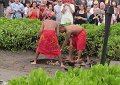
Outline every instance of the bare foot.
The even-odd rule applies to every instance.
[[[55,65],[59,65],[61,64],[57,61],[56,60]]]
[[[66,68],[65,65],[61,64],[62,69],[63,68]]]
[[[36,65],[36,62],[35,61],[30,64],[35,65]]]

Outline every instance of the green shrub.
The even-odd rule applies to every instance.
[[[8,84],[9,85],[120,85],[119,80],[120,82],[120,67],[116,65],[112,66],[109,67],[108,65],[102,66],[104,65],[95,65],[97,66],[93,66],[91,69],[87,70],[86,70],[82,68],[80,69],[76,68],[72,69],[69,69],[68,72],[57,71],[55,74],[55,76],[51,77],[47,75],[47,74],[44,70],[40,68],[31,72],[28,76],[17,78],[9,81]]]
[[[37,20],[23,19],[13,19],[13,20],[5,18],[0,18],[0,48],[2,48],[10,50],[16,50],[23,49],[28,50],[26,49],[34,50],[36,49],[38,40],[39,40],[39,35],[41,22]],[[104,33],[104,25],[96,26],[97,25],[86,24],[81,25],[86,29],[87,35],[87,42],[86,49],[83,54],[83,57],[87,56],[92,57],[100,57],[102,52],[103,45]],[[114,25],[111,25],[110,32],[110,37],[109,37],[107,53],[107,57],[113,59],[120,59],[120,23],[118,23]],[[64,33],[59,36],[59,41],[60,47],[62,44],[64,39],[65,33]],[[64,53],[68,53],[69,48],[69,44],[65,47],[64,52]]]
[[[17,19],[11,20],[13,19],[0,18],[0,48],[4,48],[10,50],[26,49],[34,49],[34,51],[37,45],[37,40],[39,39],[40,25],[42,23],[37,20],[21,19]]]

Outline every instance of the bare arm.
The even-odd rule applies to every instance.
[[[41,32],[40,33],[40,37],[42,33],[44,28],[44,22],[43,22],[40,28]]]
[[[69,3],[68,5],[71,12],[72,13],[74,13],[74,11],[71,7]]]
[[[64,14],[66,11],[65,6],[64,4],[62,11],[60,11]]]
[[[58,37],[59,35],[59,24],[57,22],[56,34]]]
[[[81,17],[82,20],[86,21],[87,19],[88,18]]]
[[[28,13],[29,18],[32,14],[32,8],[29,8]]]
[[[39,18],[40,12],[38,8],[37,11],[37,18]]]
[[[67,35],[66,36],[61,48],[61,50],[63,50],[67,43],[70,37],[71,33],[69,32],[65,34]]]

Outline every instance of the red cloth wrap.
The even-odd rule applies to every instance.
[[[58,42],[58,40],[56,34],[54,30],[43,30],[43,31],[40,38],[36,52],[38,52],[42,54],[43,54],[48,57],[53,58],[56,56],[60,55],[61,53],[60,48]]]
[[[72,37],[72,48],[74,48],[78,50],[85,50],[86,46],[86,32],[84,28],[78,35]]]

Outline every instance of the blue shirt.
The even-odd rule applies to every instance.
[[[15,15],[15,18],[22,18],[22,13],[24,13],[24,5],[20,3],[17,4],[17,3],[14,2],[14,3],[13,3],[10,5],[13,14]],[[18,10],[21,10],[21,12],[19,12]],[[21,13],[21,12],[23,12]]]

